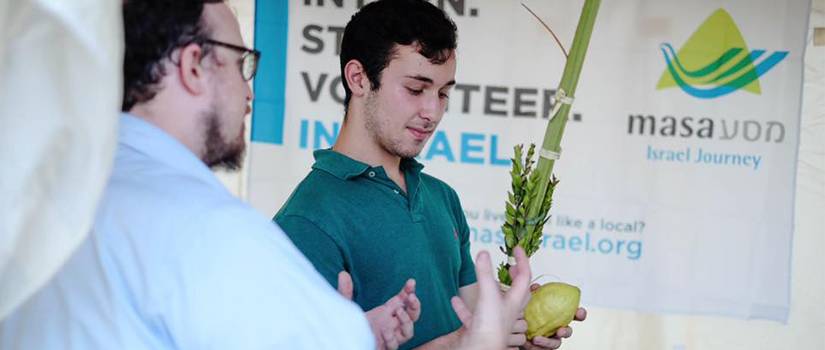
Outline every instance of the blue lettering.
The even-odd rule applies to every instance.
[[[607,239],[601,239],[598,244],[598,248],[601,253],[606,254],[610,253],[613,249],[613,242]]]
[[[317,149],[331,147],[334,143],[340,130],[340,123],[335,121],[332,125],[332,129],[331,131],[327,129],[322,121],[315,121],[314,126],[315,132],[314,145],[314,149]],[[325,147],[321,144],[322,138],[326,143]]]
[[[482,229],[483,233],[481,237],[481,242],[484,243],[491,243],[492,241],[492,231],[491,231],[488,229]]]
[[[509,166],[512,162],[508,159],[502,159],[498,158],[498,135],[492,135],[491,138],[490,161],[492,165],[497,166]]]
[[[307,147],[308,137],[308,133],[309,125],[307,120],[301,120],[300,125],[300,148],[302,149],[306,149]]]
[[[566,245],[565,239],[563,236],[557,235],[555,235],[553,240],[552,245],[553,248],[559,250],[564,250]]]
[[[543,237],[541,242],[541,246],[542,248],[546,248],[551,236],[553,235],[547,234],[543,234]]]
[[[496,244],[498,245],[502,245],[505,243],[504,239],[504,235],[502,231],[501,230],[497,230],[496,235]]]
[[[449,141],[444,131],[437,131],[435,134],[430,147],[425,158],[426,160],[430,160],[437,156],[443,156],[446,160],[450,162],[454,162],[455,158],[452,151],[450,146]]]
[[[468,133],[461,133],[461,163],[480,164],[484,164],[484,158],[476,155],[471,155],[471,152],[476,154],[483,152],[483,146],[476,143],[471,145],[471,142],[476,141],[484,141],[486,136],[482,134]]]
[[[574,251],[579,251],[581,247],[582,243],[582,242],[581,238],[577,236],[572,236],[574,237],[570,237],[568,244],[569,244],[569,250]]]
[[[642,253],[642,245],[641,241],[630,241],[627,246],[628,256],[629,260],[638,260],[640,257]]]

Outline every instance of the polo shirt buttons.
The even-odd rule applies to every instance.
[[[372,178],[372,177],[376,177],[374,176],[376,175],[374,171],[370,171],[368,174],[368,176]]]
[[[395,194],[399,194],[401,193],[397,190],[393,190]]]

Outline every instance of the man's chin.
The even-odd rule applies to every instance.
[[[238,158],[228,158],[222,159],[215,163],[209,165],[209,168],[213,170],[217,170],[229,172],[234,172],[239,171],[242,167],[242,161],[240,157]]]
[[[209,168],[213,170],[220,170],[229,172],[233,172],[238,171],[242,168],[245,151],[245,147],[239,147],[225,154],[220,158],[208,164]]]
[[[423,149],[424,148],[412,148],[414,149],[400,150],[394,153],[396,154],[396,155],[402,158],[414,158],[419,156]]]

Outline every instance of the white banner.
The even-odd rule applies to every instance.
[[[786,321],[788,312],[791,241],[805,34],[810,1],[605,1],[600,10],[555,172],[561,181],[555,195],[551,221],[546,225],[543,247],[533,258],[534,273],[580,285],[583,304],[645,311],[708,314]],[[459,193],[472,231],[473,250],[497,251],[504,241],[500,229],[509,181],[509,160],[515,143],[541,143],[554,90],[561,77],[565,57],[550,35],[517,1],[433,0],[453,17],[459,29],[458,72],[447,115],[420,156],[427,172],[444,180]],[[337,48],[346,22],[362,1],[257,1],[256,45],[264,54],[255,89],[249,189],[250,202],[265,213],[273,215],[313,164],[311,150],[330,147],[342,121],[343,111]],[[525,3],[553,28],[565,47],[569,48],[583,1],[533,1]]]

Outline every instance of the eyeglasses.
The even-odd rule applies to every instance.
[[[206,39],[204,43],[223,47],[243,53],[240,59],[240,68],[242,76],[245,81],[249,81],[255,76],[261,54],[259,50],[249,49],[244,47],[210,39]]]

